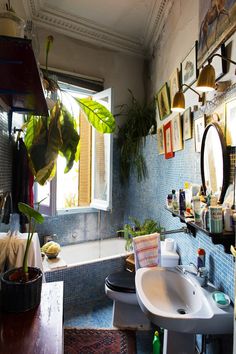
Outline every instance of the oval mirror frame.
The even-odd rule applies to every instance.
[[[220,127],[216,122],[212,122],[207,125],[207,126],[204,131],[204,133],[202,138],[200,163],[201,165],[201,175],[203,191],[206,196],[206,185],[204,167],[204,156],[206,141],[207,135],[209,131],[209,129],[213,127],[216,131],[219,137],[219,138],[221,145],[223,165],[223,179],[221,188],[221,192],[219,198],[219,203],[221,204],[223,203],[225,194],[229,184],[229,167],[230,169],[229,155],[227,149],[226,142],[224,136]]]

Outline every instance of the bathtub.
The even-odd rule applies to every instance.
[[[65,313],[78,307],[85,307],[90,303],[96,301],[98,303],[110,300],[107,297],[104,290],[105,277],[111,273],[124,270],[125,266],[125,258],[131,253],[125,251],[125,240],[122,238],[113,238],[100,241],[90,241],[85,243],[63,246],[59,255],[56,259],[49,260],[45,257],[43,263],[46,282],[64,281],[64,305]]]
[[[56,259],[48,260],[46,257],[43,263],[45,271],[78,265],[86,263],[95,262],[99,260],[103,260],[112,258],[116,257],[120,257],[129,255],[130,253],[125,250],[125,242],[124,238],[112,238],[108,239],[92,241],[76,244],[61,246],[61,251],[59,255]]]

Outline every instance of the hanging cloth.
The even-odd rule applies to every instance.
[[[23,231],[27,222],[27,218],[19,212],[18,205],[19,201],[33,206],[33,177],[29,167],[29,162],[28,155],[26,147],[22,138],[18,138],[16,142],[13,147],[13,151],[12,180],[12,195],[13,209],[13,213],[19,213],[20,215],[20,223]]]

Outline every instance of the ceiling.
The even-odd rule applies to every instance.
[[[23,0],[27,16],[32,19],[36,25],[57,31],[71,37],[75,38],[104,47],[126,52],[138,56],[146,56],[155,42],[163,26],[165,16],[168,12],[173,0]]]

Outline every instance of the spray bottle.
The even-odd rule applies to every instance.
[[[158,331],[155,331],[153,341],[153,354],[160,354],[161,352],[161,347],[159,335]]]

